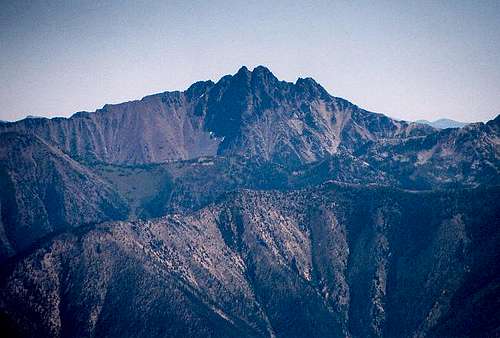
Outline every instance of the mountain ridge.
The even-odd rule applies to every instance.
[[[199,81],[183,91],[165,92],[117,105],[107,105],[95,112],[77,112],[71,118],[33,119],[0,124],[0,325],[13,337],[135,337],[140,336],[275,337],[391,337],[496,336],[500,331],[500,306],[490,299],[498,299],[500,194],[500,116],[486,123],[473,123],[458,129],[438,129],[369,112],[346,100],[332,96],[312,78],[299,78],[295,83],[278,80],[268,68],[240,68],[235,74],[222,77],[218,82]]]
[[[44,236],[53,232],[87,223],[124,218],[128,215],[126,201],[107,183],[87,168],[35,136],[9,132],[1,135],[0,150],[0,255],[0,261],[25,249]]]
[[[479,259],[495,271],[499,271],[492,255],[499,233],[491,221],[500,216],[493,202],[498,196],[499,188],[471,189],[466,192],[403,192],[388,188],[366,188],[327,184],[322,187],[290,192],[242,190],[193,213],[175,214],[152,220],[110,223],[89,227],[75,234],[68,233],[58,236],[13,265],[0,283],[3,301],[0,306],[3,311],[10,309],[10,315],[21,332],[69,336],[103,335],[108,336],[163,336],[167,334],[226,336],[237,334],[248,336],[326,336],[438,336],[440,332],[469,335],[496,331],[477,331],[491,319],[485,314],[465,331],[445,329],[450,316],[470,315],[473,299],[467,298],[467,306],[457,309],[455,301],[463,296],[463,284],[477,292],[477,283],[488,273],[478,265],[469,270],[473,259]],[[151,301],[159,308],[176,309],[165,323],[147,304]],[[148,313],[158,326],[141,325],[140,313]],[[23,306],[40,309],[33,312],[19,312]],[[483,211],[479,217],[475,213],[476,205],[483,205]],[[123,330],[126,320],[139,324]],[[426,229],[419,226],[422,217],[429,221]],[[125,290],[129,296],[119,301],[119,294]],[[426,213],[408,206],[419,204]],[[70,284],[69,296],[60,296]],[[44,266],[36,262],[43,257],[47,257]],[[480,296],[480,304],[487,304],[486,296]],[[100,270],[95,271],[94,262],[99,262]],[[119,303],[108,303],[109,296]],[[425,289],[415,288],[421,282]],[[411,278],[415,266],[420,267]],[[19,285],[33,285],[30,289]],[[493,251],[483,251],[489,246]],[[144,282],[148,287],[139,287]]]
[[[68,118],[26,120],[5,124],[0,127],[1,131],[16,130],[22,132],[31,132],[58,146],[75,158],[96,159],[111,163],[148,163],[191,158],[218,154],[244,154],[247,146],[255,148],[249,156],[262,156],[266,160],[277,156],[278,161],[302,163],[313,161],[326,154],[333,154],[342,140],[342,131],[352,142],[358,134],[371,136],[370,128],[382,136],[398,128],[406,128],[408,124],[391,120],[385,116],[367,112],[347,101],[330,95],[311,78],[299,79],[295,83],[280,81],[266,68],[261,66],[251,71],[242,67],[236,74],[224,76],[216,83],[209,81],[195,83],[184,91],[165,92],[146,96],[142,99],[114,105],[106,105],[92,113],[78,112]],[[265,131],[269,123],[281,125],[279,139],[273,138],[268,134],[254,134],[255,130]],[[355,123],[361,123],[366,115],[370,124],[357,127],[349,123],[351,110],[358,119]],[[297,145],[290,145],[291,137],[302,141]],[[340,121],[333,123],[330,119],[338,114]],[[413,127],[424,132],[426,127]],[[131,139],[138,145],[130,146]],[[276,118],[277,110],[281,110],[280,116]],[[313,139],[307,140],[304,132]]]

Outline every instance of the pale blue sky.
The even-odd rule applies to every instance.
[[[270,1],[31,1],[0,1],[0,119],[13,120],[27,115],[66,116],[80,110],[92,111],[106,104],[141,98],[146,95],[167,90],[183,90],[197,80],[217,80],[223,75],[236,72],[242,64],[250,68],[260,64],[267,66],[280,79],[295,81],[297,77],[312,76],[333,95],[343,97],[366,109],[409,120],[445,117],[466,121],[488,120],[500,113],[500,1]]]

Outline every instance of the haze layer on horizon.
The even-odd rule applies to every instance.
[[[195,81],[210,79],[216,81],[225,74],[234,74],[243,64],[251,69],[257,65],[265,65],[280,79],[294,82],[299,77],[312,77],[333,95],[345,98],[366,109],[406,120],[449,118],[467,122],[488,120],[500,113],[500,1],[304,1],[300,2],[278,1],[34,1],[0,1],[0,120],[17,120],[27,115],[66,116],[81,110],[93,111],[107,103],[117,103],[140,98],[149,94],[170,90],[183,90]]]

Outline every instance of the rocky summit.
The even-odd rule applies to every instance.
[[[281,81],[261,65],[251,71],[245,67],[218,80],[197,82],[184,91],[158,93],[136,101],[106,106],[94,112],[79,112],[68,118],[32,118],[0,124],[0,328],[6,337],[452,337],[500,337],[500,116],[488,122],[443,129],[420,123],[398,121],[363,109],[331,94],[311,78],[299,79],[294,83]]]

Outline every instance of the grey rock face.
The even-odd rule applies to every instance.
[[[2,125],[3,129],[34,133],[51,144],[55,145],[78,160],[97,160],[113,163],[147,163],[189,158],[216,153],[218,141],[210,138],[209,133],[202,130],[201,120],[194,113],[195,108],[189,93],[171,92],[146,97],[139,101],[134,101],[116,105],[107,105],[94,113],[80,112],[67,119],[63,118],[45,119],[27,119],[17,122]]]
[[[397,176],[404,186],[428,189],[435,187],[460,185],[477,186],[483,184],[498,185],[500,176],[500,116],[486,123],[470,124],[460,129],[446,129],[439,132],[416,138],[407,139],[400,142],[380,142],[372,147],[360,157],[382,170]]]
[[[380,138],[404,137],[429,133],[432,129],[425,126],[392,120],[382,115],[368,112],[342,99],[333,97],[311,78],[299,79],[295,84],[279,81],[266,67],[257,67],[252,73],[244,67],[233,76],[226,76],[214,85],[211,81],[196,83],[184,92],[167,92],[146,97],[141,100],[115,105],[107,105],[94,113],[80,112],[67,119],[27,119],[17,122],[0,125],[0,130],[30,132],[57,146],[75,158],[121,164],[141,164],[193,158],[217,154],[230,155],[241,155],[263,160],[291,164],[308,163],[336,153],[341,148],[352,150]]]
[[[26,119],[18,122],[1,124],[0,131],[14,131],[33,133],[52,145],[56,146],[80,162],[102,162],[112,164],[135,165],[183,160],[219,155],[228,157],[241,156],[259,163],[273,163],[295,168],[333,158],[351,157],[360,162],[357,166],[370,165],[370,170],[386,183],[388,178],[404,187],[415,189],[429,189],[434,186],[461,184],[473,186],[486,182],[498,184],[500,148],[498,118],[485,124],[471,124],[463,128],[439,130],[426,125],[393,120],[383,115],[366,111],[343,99],[331,96],[311,78],[300,79],[295,83],[280,81],[265,67],[257,67],[251,72],[244,66],[234,75],[227,75],[215,84],[209,81],[196,83],[184,92],[167,92],[146,97],[141,100],[115,105],[107,105],[94,113],[80,112],[67,119]]]

